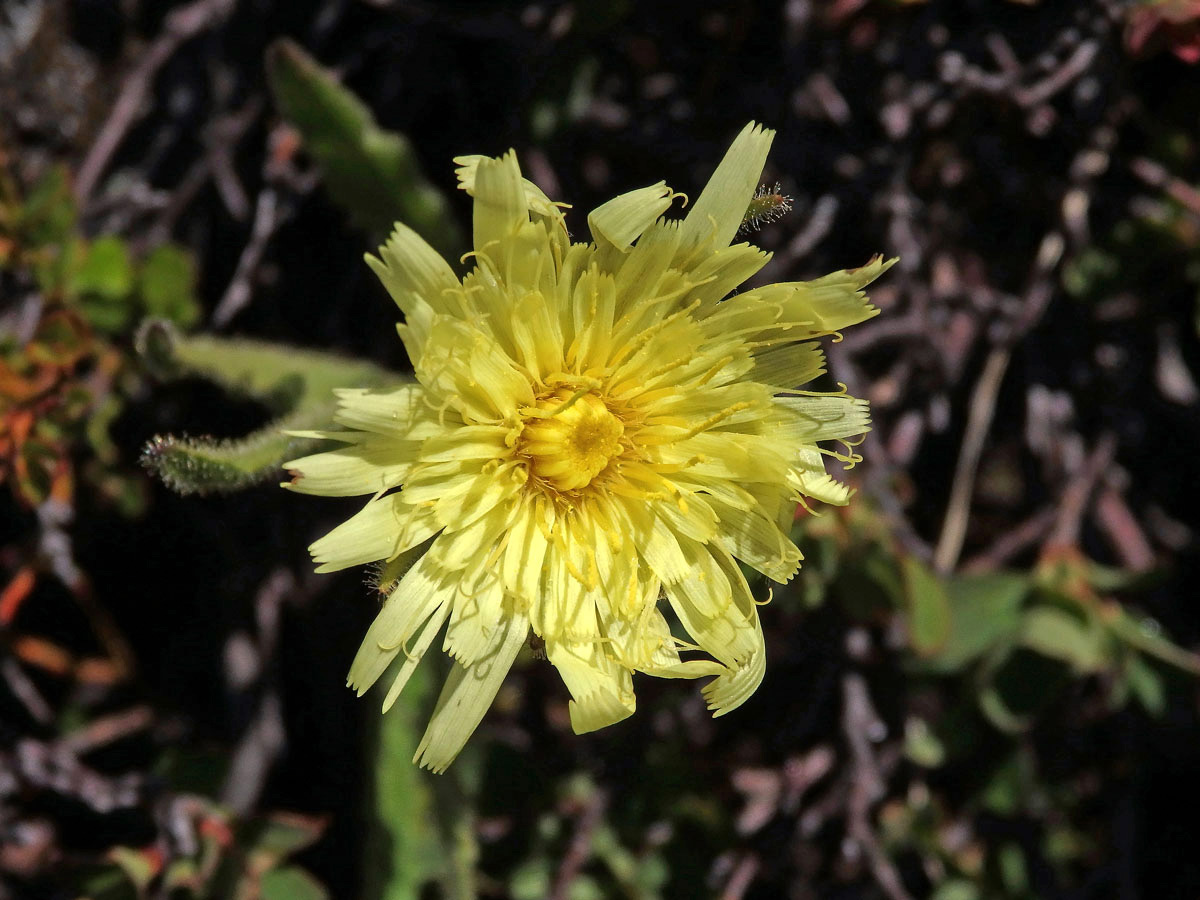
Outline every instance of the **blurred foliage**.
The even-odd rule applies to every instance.
[[[276,814],[266,818],[239,821],[201,797],[192,797],[186,810],[187,824],[193,830],[195,847],[191,853],[168,852],[159,844],[139,848],[116,846],[107,852],[108,864],[78,873],[77,900],[142,900],[154,896],[167,896],[177,900],[329,900],[331,894],[305,870],[288,862],[289,858],[318,839],[325,826],[322,821],[290,814]]]
[[[142,259],[135,259],[125,242],[113,235],[88,240],[79,234],[78,214],[64,169],[52,167],[27,191],[22,191],[9,171],[0,168],[0,271],[17,299],[0,333],[0,475],[27,507],[37,506],[52,495],[69,504],[78,477],[76,448],[85,445],[84,476],[88,483],[131,515],[145,504],[142,484],[121,466],[107,429],[137,385],[138,373],[121,342],[142,315],[157,315],[186,327],[198,321],[195,266],[191,253],[173,244],[160,245]]]

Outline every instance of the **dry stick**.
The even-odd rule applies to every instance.
[[[1020,311],[1005,337],[998,341],[989,358],[972,398],[972,407],[960,457],[956,466],[950,499],[935,553],[934,564],[938,571],[947,572],[953,569],[961,553],[979,459],[994,412],[1000,384],[1012,349],[1038,322],[1053,296],[1054,284],[1052,276],[1063,254],[1065,241],[1062,231],[1068,224],[1067,203],[1061,203],[1058,228],[1047,233],[1039,247],[1030,288],[1026,291]],[[1069,168],[1075,184],[1067,191],[1085,191],[1107,164],[1098,169],[1080,164],[1087,156],[1111,146],[1115,127],[1134,110],[1131,106],[1121,105],[1094,130],[1089,141],[1078,151]],[[1072,56],[1072,73],[1078,75],[1077,65],[1082,56]]]
[[[201,189],[211,178],[230,216],[240,222],[249,215],[249,203],[232,167],[231,156],[242,136],[259,117],[263,104],[261,98],[256,97],[245,104],[241,109],[222,117],[205,137],[203,155],[193,163],[184,176],[171,191],[169,200],[144,236],[137,242],[141,249],[158,244],[168,239],[176,223]]]
[[[720,896],[720,900],[741,900],[757,874],[760,864],[757,856],[747,850],[741,854]]]
[[[968,419],[954,474],[946,513],[933,558],[934,569],[945,574],[954,568],[963,546],[977,471],[988,432],[993,418],[1001,384],[1011,358],[1011,347],[1001,345],[990,352],[981,375],[972,393]]]
[[[1001,385],[1015,345],[1034,326],[1044,313],[1054,292],[1053,274],[1063,254],[1065,242],[1060,230],[1051,230],[1044,237],[1039,247],[1030,284],[1023,298],[1020,311],[1006,336],[991,350],[972,395],[968,420],[954,475],[946,513],[933,557],[934,568],[941,573],[951,572],[959,558],[964,542],[978,466],[995,411]]]
[[[1184,180],[1173,175],[1163,165],[1144,157],[1138,157],[1131,162],[1129,167],[1133,174],[1149,186],[1159,189],[1193,213],[1200,214],[1200,191]]]
[[[1021,87],[1014,91],[1014,98],[1021,107],[1031,107],[1043,103],[1068,86],[1087,71],[1100,51],[1100,41],[1092,39],[1080,43],[1063,63],[1042,80],[1026,87]]]
[[[157,72],[183,43],[227,18],[234,10],[235,0],[195,0],[191,4],[175,10],[166,17],[163,32],[154,40],[137,65],[127,77],[109,115],[78,171],[74,186],[76,199],[81,207],[85,207],[99,179],[133,123],[140,117]]]
[[[567,900],[570,894],[570,888],[583,866],[591,855],[592,837],[595,829],[604,815],[608,802],[607,792],[598,788],[595,793],[582,811],[577,821],[574,833],[562,860],[547,900]]]
[[[229,323],[250,301],[253,291],[253,278],[270,240],[286,215],[286,210],[279,202],[279,195],[274,187],[266,187],[258,195],[250,238],[243,251],[234,274],[212,317],[212,327],[220,328]]]
[[[41,725],[50,725],[54,720],[54,710],[44,698],[32,680],[24,671],[14,657],[6,656],[0,662],[0,673],[12,693],[21,703],[32,718]]]
[[[1054,525],[1058,512],[1052,507],[1046,507],[1002,535],[988,548],[967,560],[961,567],[963,573],[975,573],[990,572],[999,568],[1025,549],[1042,540]]]
[[[55,577],[70,590],[77,604],[87,619],[116,673],[117,680],[126,680],[135,670],[135,654],[106,607],[95,600],[90,579],[74,558],[73,538],[68,530],[74,519],[74,508],[69,504],[53,497],[38,506],[38,554]]]
[[[1045,547],[1073,547],[1078,545],[1083,518],[1093,491],[1114,458],[1117,442],[1113,434],[1109,432],[1102,436],[1080,470],[1067,486],[1060,501],[1054,527],[1045,542]]]
[[[838,199],[832,194],[821,195],[814,205],[805,224],[800,231],[784,248],[784,259],[787,264],[806,256],[827,237],[832,229],[839,207]]]
[[[1118,489],[1110,483],[1101,487],[1094,505],[1094,513],[1097,523],[1107,536],[1124,567],[1137,571],[1144,571],[1154,567],[1155,555],[1149,540]]]
[[[954,569],[962,550],[978,466],[994,414],[1000,387],[1015,345],[1040,319],[1053,294],[1054,286],[1052,275],[1062,256],[1065,244],[1062,229],[1067,215],[1060,211],[1059,224],[1045,235],[1039,249],[1030,285],[1024,296],[1021,311],[1006,337],[991,350],[973,394],[966,430],[956,467],[946,513],[934,555],[934,569],[944,573]],[[1098,55],[1099,43],[1092,40],[1080,43],[1064,63],[1040,82],[1014,91],[1013,98],[1018,105],[1026,108],[1042,103],[1084,74]],[[1092,151],[1102,132],[1099,128],[1072,162],[1071,170],[1075,172],[1080,156]],[[1008,75],[1000,78],[1001,89],[1008,89]],[[1111,122],[1101,128],[1111,127]]]
[[[16,778],[22,788],[34,791],[45,790],[74,798],[97,812],[106,813],[139,805],[145,788],[145,778],[139,774],[112,776],[102,774],[81,763],[76,755],[60,742],[49,743],[26,737],[19,739],[9,753],[0,753],[0,771],[6,771]]]
[[[150,706],[138,705],[118,713],[106,715],[61,739],[59,744],[77,756],[84,756],[93,751],[151,727],[154,721],[154,712]]]
[[[272,767],[286,745],[286,733],[273,658],[276,650],[282,608],[289,595],[295,592],[297,587],[294,576],[287,569],[279,568],[259,588],[255,607],[258,642],[256,647],[261,691],[254,719],[241,736],[232,757],[227,775],[221,789],[221,802],[237,812],[245,814],[252,810],[258,801]]]
[[[851,753],[852,763],[851,780],[847,808],[847,826],[849,835],[863,850],[875,881],[890,900],[912,900],[895,866],[883,850],[870,822],[871,805],[887,793],[884,777],[871,745],[870,733],[876,729],[879,718],[871,702],[865,679],[856,673],[849,673],[843,679],[843,707],[842,726]]]

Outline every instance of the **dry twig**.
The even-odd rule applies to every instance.
[[[547,900],[566,900],[570,895],[570,888],[591,855],[593,833],[601,821],[608,805],[608,793],[602,789],[596,789],[578,816],[574,833],[560,864]]]
[[[855,672],[843,677],[843,708],[842,727],[851,752],[850,788],[847,804],[847,828],[849,836],[864,852],[875,882],[891,900],[912,900],[895,866],[885,853],[871,824],[871,806],[886,794],[886,783],[872,745],[871,735],[879,731],[882,725],[871,701],[865,680]]]
[[[236,0],[196,0],[188,5],[172,11],[166,18],[163,30],[142,56],[138,64],[127,76],[111,111],[79,169],[74,184],[75,195],[81,207],[86,206],[101,176],[132,125],[144,111],[147,97],[159,70],[182,44],[223,21],[233,12]]]

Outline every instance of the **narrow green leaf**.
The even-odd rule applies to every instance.
[[[1091,673],[1101,670],[1111,661],[1113,647],[1106,633],[1098,622],[1083,619],[1064,610],[1047,606],[1041,606],[1030,610],[1023,616],[1021,643],[1045,656],[1066,662],[1078,673]]]
[[[444,870],[447,863],[438,832],[434,797],[430,779],[450,776],[433,776],[411,764],[421,732],[424,707],[431,705],[434,692],[430,660],[417,667],[406,686],[401,702],[396,703],[388,713],[375,720],[377,733],[370,743],[374,778],[368,802],[372,814],[364,854],[364,900],[419,900],[423,887]]]
[[[285,859],[317,841],[325,828],[324,820],[314,817],[279,813],[267,818],[253,822],[242,837],[241,843],[260,871],[277,865]]]
[[[1032,721],[1031,717],[1015,713],[1009,706],[998,689],[992,683],[982,689],[978,696],[978,703],[981,712],[995,728],[1007,734],[1018,734],[1028,729]]]
[[[941,882],[930,896],[930,900],[980,900],[982,895],[979,887],[969,880],[955,878]]]
[[[950,607],[951,634],[936,653],[916,662],[915,666],[919,671],[946,674],[958,671],[981,657],[1001,641],[1009,639],[1018,631],[1020,624],[1020,609],[1030,589],[1029,577],[1020,574],[990,573],[983,575],[954,576],[946,581],[946,590]]]
[[[922,656],[934,655],[946,644],[951,632],[951,619],[949,599],[942,581],[921,561],[911,556],[906,556],[902,561],[907,618],[910,641],[915,651]]]
[[[295,866],[289,866],[268,871],[261,879],[257,896],[264,900],[327,900],[330,895],[324,886],[305,870]]]
[[[139,286],[146,314],[152,317],[166,319],[183,328],[191,327],[199,320],[200,308],[195,295],[196,269],[194,258],[185,249],[169,244],[157,247],[147,258],[139,275]]]
[[[96,295],[110,301],[120,300],[130,294],[134,285],[134,275],[133,266],[127,246],[121,238],[109,235],[96,239],[88,249],[84,258],[72,281],[71,288],[74,293]]]
[[[1018,896],[1026,894],[1028,887],[1028,872],[1024,853],[1019,845],[1013,842],[1007,842],[999,848],[996,858],[1002,881],[1008,894]]]
[[[447,257],[457,258],[464,246],[445,197],[424,175],[410,142],[403,135],[380,129],[367,106],[295,43],[284,38],[272,44],[267,53],[267,71],[270,88],[281,114],[299,131],[305,148],[321,168],[329,194],[358,225],[378,235],[387,234],[396,220],[404,221]]]
[[[1153,716],[1159,716],[1164,712],[1166,705],[1165,689],[1162,677],[1155,669],[1139,656],[1131,655],[1125,675],[1125,684],[1129,691],[1147,713]]]
[[[1114,603],[1106,620],[1108,626],[1119,639],[1144,653],[1181,670],[1200,677],[1200,656],[1181,648],[1162,636],[1160,626],[1150,618],[1139,619],[1118,605]]]

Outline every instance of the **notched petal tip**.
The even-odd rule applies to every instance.
[[[681,250],[706,246],[718,249],[728,246],[741,226],[744,216],[757,187],[775,132],[752,121],[741,130],[719,164],[684,221],[681,234]]]
[[[623,252],[628,251],[634,241],[668,209],[676,196],[663,180],[656,184],[619,195],[593,210],[588,216],[589,228],[598,245],[606,243]]]

